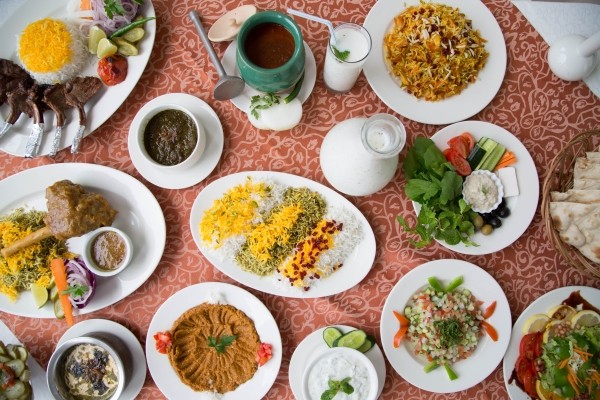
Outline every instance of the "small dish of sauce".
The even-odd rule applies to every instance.
[[[128,236],[121,230],[111,227],[104,227],[91,232],[87,237],[85,249],[82,255],[85,263],[94,274],[101,276],[111,276],[117,274],[125,268],[131,259],[132,255],[132,245]]]
[[[244,49],[250,61],[259,67],[267,69],[273,69],[281,66],[291,59],[295,49],[294,39],[291,33],[283,26],[278,23],[261,23],[250,30],[244,44]]]

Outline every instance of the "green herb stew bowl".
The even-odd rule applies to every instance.
[[[255,14],[247,19],[240,29],[237,39],[236,64],[242,78],[248,85],[259,91],[275,93],[291,88],[299,81],[304,72],[305,60],[305,53],[302,35],[300,28],[290,16],[277,11],[264,11]]]

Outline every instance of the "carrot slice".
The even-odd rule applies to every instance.
[[[393,340],[393,344],[394,348],[398,348],[399,347],[402,340],[408,330],[408,325],[403,325],[394,336]]]
[[[66,269],[63,259],[58,258],[51,261],[51,270],[54,277],[56,286],[58,290],[60,300],[64,310],[65,314],[65,318],[69,326],[73,326],[74,322],[72,308],[69,298],[69,294],[63,294],[64,291],[68,289],[67,276]]]
[[[401,326],[408,325],[410,324],[409,320],[402,314],[394,310],[394,312],[393,310],[394,315],[400,323]]]
[[[488,335],[493,341],[497,341],[498,339],[498,334],[494,327],[492,325],[485,321],[481,321],[481,324],[482,326],[485,330]]]
[[[515,154],[512,152],[507,150],[503,155],[494,169],[495,170],[512,165],[512,164],[516,163],[517,160]]]
[[[484,310],[483,317],[485,319],[487,319],[492,316],[495,310],[496,306],[496,301],[494,301]]]
[[[92,9],[91,2],[90,0],[81,0],[80,5],[80,9],[83,11],[91,10]]]

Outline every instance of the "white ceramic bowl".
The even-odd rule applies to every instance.
[[[503,186],[500,180],[496,174],[492,172],[485,170],[474,170],[470,175],[466,177],[464,182],[462,192],[463,198],[467,203],[471,205],[472,210],[478,213],[488,213],[496,209],[500,204],[504,196]],[[495,200],[493,204],[488,207],[480,207],[476,205],[471,203],[466,195],[465,189],[467,185],[468,180],[472,179],[478,175],[483,176],[488,178],[497,188],[497,195]]]
[[[140,121],[137,132],[136,141],[137,145],[141,151],[141,153],[148,163],[161,170],[175,172],[187,169],[199,161],[204,151],[206,144],[206,135],[203,126],[192,112],[185,107],[175,104],[169,104],[165,105],[160,105],[150,108],[142,108],[138,113],[144,113]],[[161,164],[153,159],[147,152],[144,142],[145,131],[146,127],[152,118],[159,113],[168,110],[177,110],[183,112],[192,119],[196,127],[197,138],[196,145],[189,156],[183,161],[178,164],[169,166]]]
[[[346,378],[350,378],[348,383],[354,388],[354,393],[348,396],[349,399],[373,400],[377,399],[378,389],[378,378],[376,370],[370,359],[360,352],[351,348],[341,347],[335,347],[327,349],[312,360],[307,366],[303,373],[302,382],[302,391],[304,400],[319,400],[323,392],[329,389],[329,380],[341,381]]]
[[[97,276],[113,276],[125,269],[130,262],[133,254],[133,246],[130,238],[122,230],[112,227],[101,227],[87,234],[84,239],[85,243],[82,257],[87,267]],[[93,256],[92,252],[94,241],[102,234],[107,232],[113,232],[120,236],[125,245],[125,254],[123,259],[116,269],[105,269],[98,265]]]
[[[57,347],[50,358],[46,374],[48,388],[56,400],[71,399],[64,382],[65,370],[65,363],[69,355],[74,348],[79,345],[95,345],[100,347],[106,351],[115,362],[117,373],[117,384],[114,390],[106,396],[100,398],[103,400],[116,400],[120,397],[130,378],[132,368],[133,368],[131,355],[125,344],[118,338],[111,334],[98,332],[75,338],[67,341]]]

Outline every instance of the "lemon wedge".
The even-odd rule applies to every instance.
[[[102,29],[97,26],[92,26],[89,31],[88,38],[88,49],[90,53],[95,54],[97,53],[98,47],[100,40],[106,38],[106,33]]]
[[[97,55],[100,59],[114,55],[117,51],[118,47],[114,44],[107,38],[103,38],[99,40],[97,48]]]
[[[38,309],[45,305],[48,300],[48,290],[44,287],[40,285],[33,283],[30,287],[33,296],[34,302],[34,303]]]
[[[576,313],[570,320],[572,327],[576,329],[583,327],[588,327],[593,326],[600,325],[600,315],[594,311],[590,310],[583,310]]]
[[[564,319],[565,320],[570,320],[574,314],[575,315],[577,311],[572,307],[568,305],[560,304],[552,307],[548,310],[547,314],[551,319],[558,320]]]
[[[561,396],[550,390],[545,389],[542,384],[540,380],[536,380],[536,391],[540,399],[541,400],[562,400],[565,399]]]
[[[522,330],[523,334],[526,334],[538,332],[542,332],[546,326],[551,320],[546,314],[534,314],[527,319],[524,324]]]

